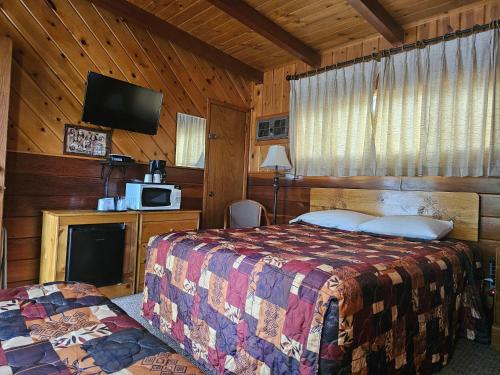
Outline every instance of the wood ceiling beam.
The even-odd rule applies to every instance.
[[[213,5],[253,30],[273,43],[299,59],[314,67],[320,67],[321,57],[318,52],[301,41],[259,12],[241,0],[207,0]]]
[[[89,0],[99,7],[109,10],[117,16],[122,18],[126,21],[137,25],[146,29],[166,39],[170,40],[181,47],[202,57],[219,66],[227,69],[237,74],[242,75],[258,83],[263,83],[263,72],[250,66],[210,45],[182,30],[162,19],[124,0]]]
[[[348,0],[348,3],[369,23],[389,42],[393,44],[404,42],[404,30],[384,8],[380,4],[377,0]]]

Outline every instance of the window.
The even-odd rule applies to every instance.
[[[290,110],[291,155],[296,175],[315,175],[344,176],[369,175],[418,176],[428,175],[455,176],[477,176],[500,175],[500,95],[497,83],[500,79],[498,59],[499,30],[496,29],[385,57],[379,62],[371,61],[327,72],[292,82]]]
[[[205,150],[206,126],[206,119],[181,113],[177,113],[176,156],[176,165],[180,166],[204,168]]]

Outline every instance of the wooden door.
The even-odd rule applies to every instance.
[[[249,109],[235,106],[209,99],[208,106],[205,174],[203,214],[203,228],[223,228],[224,209],[228,203],[244,198],[246,194],[246,188],[248,156],[248,147]]]
[[[12,49],[12,43],[10,38],[0,38],[0,231],[2,227],[3,203],[5,184],[5,176],[6,154],[8,119],[10,84],[11,71]],[[2,236],[0,232],[0,240]]]

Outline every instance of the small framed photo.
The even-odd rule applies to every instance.
[[[64,148],[63,153],[65,154],[101,158],[106,158],[110,151],[111,143],[111,131],[93,128],[78,126],[79,125],[66,124],[64,134]]]

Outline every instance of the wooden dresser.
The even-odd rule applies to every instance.
[[[139,214],[139,242],[137,262],[136,273],[136,292],[142,292],[144,284],[145,266],[147,252],[148,242],[151,237],[159,234],[185,230],[195,230],[199,228],[200,216],[201,211],[195,211],[182,210],[180,211],[142,212]]]
[[[111,212],[100,212],[93,210],[60,210],[56,211],[43,211],[42,248],[40,271],[40,283],[65,280],[68,231],[70,225],[121,223],[126,223],[126,232],[122,283],[98,288],[103,294],[110,298],[133,294],[143,290],[145,265],[147,246],[149,238],[155,235],[178,230],[191,230],[198,229],[201,211],[189,210],[147,212],[141,211]]]

